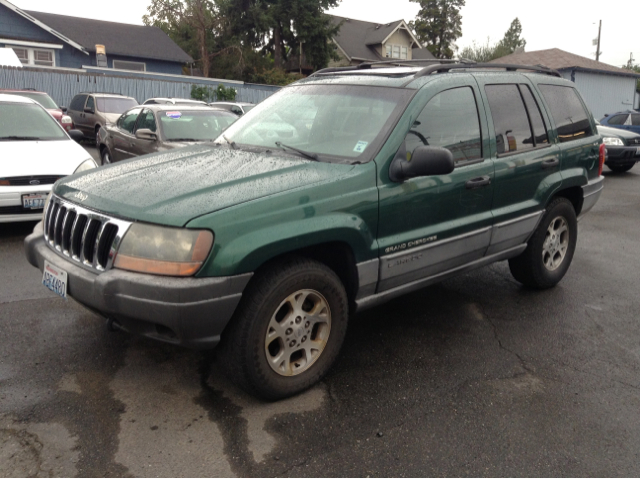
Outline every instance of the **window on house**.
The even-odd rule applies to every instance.
[[[52,67],[55,66],[55,56],[53,50],[48,50],[18,47],[12,47],[13,50],[24,66],[25,65],[48,66]]]
[[[408,59],[408,47],[399,45],[385,45],[385,56],[389,58]]]
[[[113,60],[113,68],[115,69],[135,71],[146,71],[146,64],[142,62],[137,62],[118,60]]]

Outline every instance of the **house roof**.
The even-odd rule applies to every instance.
[[[105,46],[107,55],[111,54],[184,63],[194,61],[160,29],[156,27],[135,25],[89,19],[32,11],[23,11],[30,16],[76,43],[89,52],[96,52],[95,45],[100,44]]]
[[[333,25],[342,24],[338,33],[334,38],[335,41],[346,55],[351,59],[373,61],[377,61],[386,59],[377,53],[374,47],[383,43],[397,30],[402,27],[407,27],[407,31],[415,42],[419,45],[421,44],[407,26],[404,20],[397,20],[393,22],[385,24],[380,24],[330,15]],[[417,50],[427,50],[425,49],[413,49],[413,53]]]
[[[558,70],[566,70],[571,69],[627,76],[639,76],[632,72],[585,57],[570,53],[554,47],[553,49],[541,50],[529,52],[515,53],[493,60],[489,63],[503,63],[521,65],[541,65]]]

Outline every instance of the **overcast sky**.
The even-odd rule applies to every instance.
[[[598,21],[602,19],[601,61],[617,66],[625,65],[632,51],[636,62],[640,63],[640,43],[638,29],[640,18],[639,0],[614,0],[610,3],[577,0],[466,0],[467,5],[462,9],[463,35],[457,42],[460,48],[475,43],[483,44],[489,36],[492,43],[500,40],[514,18],[518,16],[523,26],[523,36],[527,41],[526,51],[557,48],[590,58],[595,58],[596,47],[591,44],[598,34]],[[136,24],[140,24],[150,0],[110,0],[106,2],[95,2],[84,0],[8,0],[18,7],[24,9]],[[342,0],[340,6],[329,12],[340,16],[382,23],[386,23],[402,18],[408,22],[414,18],[419,9],[418,4],[405,0]]]

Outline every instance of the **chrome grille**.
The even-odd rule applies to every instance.
[[[93,211],[62,199],[56,196],[52,196],[44,217],[44,236],[47,243],[54,251],[87,269],[94,271],[103,272],[111,268],[120,243],[131,223]]]

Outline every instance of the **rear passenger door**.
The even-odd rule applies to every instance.
[[[535,228],[542,215],[549,193],[561,183],[559,147],[550,140],[548,131],[549,119],[540,107],[540,99],[525,77],[510,73],[501,81],[489,76],[478,78],[489,120],[491,136],[491,158],[495,166],[495,187],[492,208],[494,220],[494,229],[488,254],[497,253],[524,243]]]
[[[67,114],[71,117],[74,124],[74,128],[78,129],[84,133],[81,127],[82,118],[81,117],[87,97],[87,95],[80,94],[75,96],[72,100],[70,104],[68,109]]]

